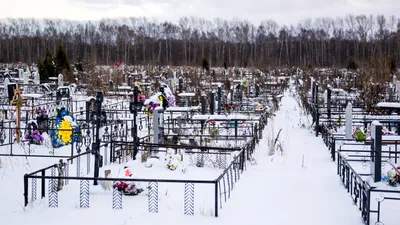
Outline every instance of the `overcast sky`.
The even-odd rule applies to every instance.
[[[382,14],[387,16],[394,15],[399,15],[400,9],[400,0],[273,0],[163,0],[0,0],[1,11],[0,18],[12,17],[57,18],[77,20],[99,19],[104,18],[139,16],[144,16],[157,19],[159,21],[163,20],[176,21],[183,16],[197,16],[212,20],[217,17],[228,19],[238,18],[239,19],[246,19],[256,24],[263,20],[270,19],[274,19],[280,24],[296,24],[300,21],[307,18],[324,17],[333,17],[342,16],[348,14]]]

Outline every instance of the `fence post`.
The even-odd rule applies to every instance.
[[[215,217],[218,217],[218,180],[215,180]]]
[[[336,150],[335,141],[336,141],[335,138],[332,137],[331,148],[331,156],[333,161],[335,161],[336,157],[335,152],[336,154]]]
[[[42,174],[41,185],[41,198],[43,199],[45,196],[45,177],[44,179],[45,175],[45,170],[42,170]]]
[[[24,205],[27,206],[28,204],[28,176],[26,173],[24,176]]]
[[[331,125],[331,88],[332,87],[328,86],[327,91],[327,112],[329,124],[330,127]]]

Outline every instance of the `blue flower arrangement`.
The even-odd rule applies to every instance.
[[[80,129],[76,122],[74,117],[72,113],[68,111],[65,107],[57,108],[57,116],[50,132],[50,136],[53,148],[57,148],[68,145],[74,142],[81,142],[82,134]]]

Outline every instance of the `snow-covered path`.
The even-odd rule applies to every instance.
[[[360,214],[356,207],[352,203],[351,198],[343,187],[336,173],[336,165],[332,160],[320,137],[316,139],[315,134],[299,126],[306,119],[301,114],[301,110],[295,99],[287,94],[282,100],[280,110],[276,113],[276,117],[269,121],[269,127],[265,132],[274,139],[281,128],[280,139],[284,151],[283,155],[277,152],[276,156],[268,156],[267,137],[262,140],[256,154],[257,165],[248,168],[241,181],[237,184],[232,197],[221,213],[221,219],[237,224],[245,224],[260,225],[264,224],[279,225],[353,225],[362,224]],[[275,134],[271,135],[273,129]]]

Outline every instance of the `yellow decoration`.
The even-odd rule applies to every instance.
[[[161,101],[163,101],[163,96],[161,94],[159,97],[160,102]]]
[[[66,120],[64,120],[61,122],[60,129],[59,133],[61,137],[61,138],[64,143],[67,143],[71,141],[72,131],[72,127],[70,122]]]

